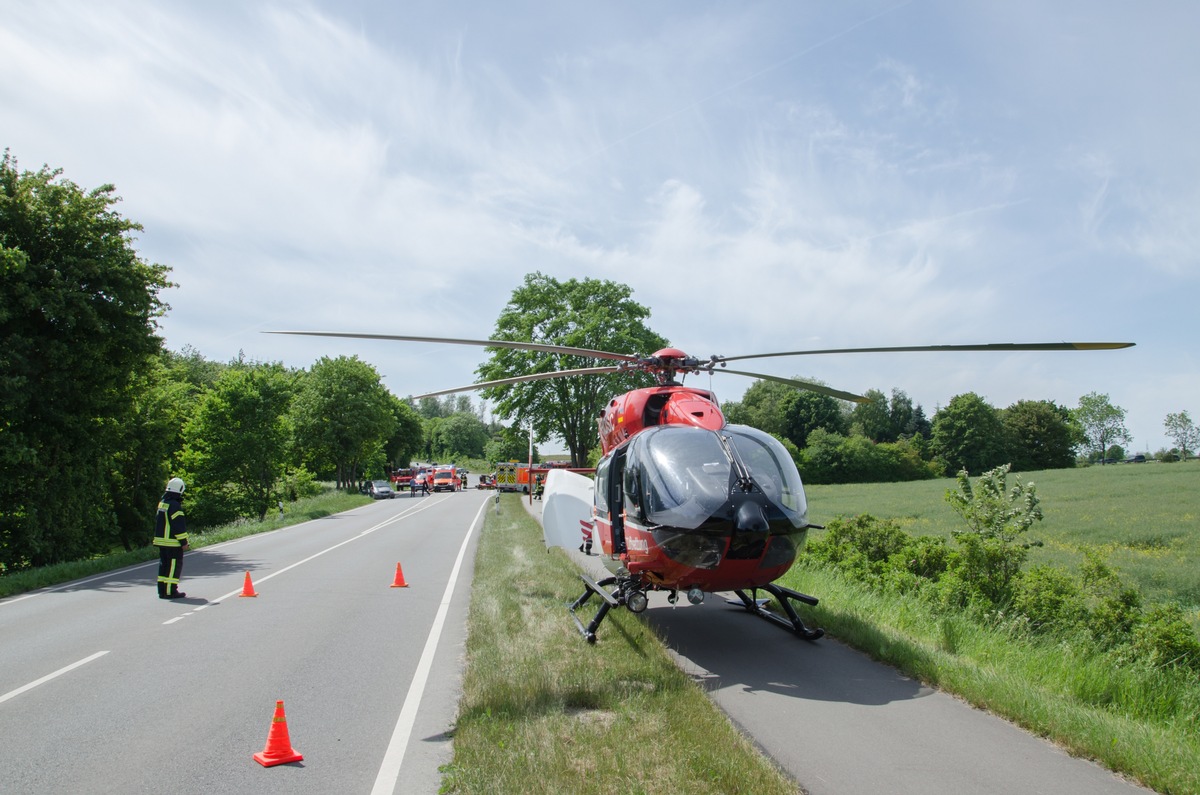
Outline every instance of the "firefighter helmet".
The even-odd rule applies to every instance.
[[[166,488],[166,492],[172,492],[182,494],[185,489],[185,483],[181,478],[175,477],[168,481]]]

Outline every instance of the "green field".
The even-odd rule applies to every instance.
[[[1137,585],[1149,601],[1178,601],[1197,624],[1200,618],[1200,460],[1183,463],[1122,464],[1066,470],[1049,470],[1008,476],[1010,487],[1018,476],[1024,484],[1035,483],[1045,518],[1028,531],[1029,540],[1043,543],[1032,549],[1028,564],[1049,563],[1072,569],[1082,560],[1083,549],[1098,548],[1126,582]],[[880,518],[894,518],[910,534],[949,536],[951,531],[962,526],[962,520],[945,500],[945,492],[957,489],[954,479],[901,483],[806,486],[810,521],[822,524],[835,517],[868,513]]]

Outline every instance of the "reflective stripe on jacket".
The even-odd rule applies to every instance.
[[[159,503],[156,515],[153,545],[163,547],[179,547],[187,544],[188,536],[184,514],[179,497],[172,495],[164,495],[163,500]]]

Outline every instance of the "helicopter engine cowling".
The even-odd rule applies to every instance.
[[[668,424],[700,427],[715,431],[724,427],[725,421],[714,394],[706,390],[676,385],[638,389],[612,398],[598,420],[601,449],[605,455],[645,428]]]

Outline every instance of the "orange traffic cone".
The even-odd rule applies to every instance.
[[[239,597],[257,597],[258,595],[255,591],[249,572],[247,571],[245,575],[243,590]]]
[[[303,761],[303,756],[291,746],[287,727],[283,701],[279,700],[276,704],[274,715],[264,750],[253,755],[253,759],[264,766],[271,766],[299,761]]]
[[[405,581],[402,569],[401,564],[397,563],[395,578],[393,583],[390,587],[396,588],[401,587],[408,587],[408,585]]]

